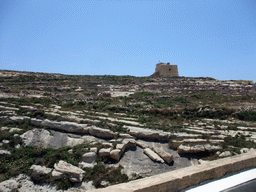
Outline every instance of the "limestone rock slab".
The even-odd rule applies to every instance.
[[[106,139],[113,139],[115,137],[115,133],[113,131],[106,129],[100,128],[95,126],[91,126],[89,129],[89,133],[94,136]]]
[[[85,173],[85,171],[77,167],[62,160],[58,161],[60,162],[54,164],[54,166],[55,170],[63,173],[68,175],[69,176],[71,181],[74,182],[82,182],[83,176]]]
[[[97,154],[94,152],[89,152],[84,154],[83,154],[81,158],[81,161],[87,163],[94,163],[96,160]]]
[[[171,133],[167,132],[160,131],[142,128],[129,126],[125,126],[127,127],[127,131],[129,134],[138,138],[144,139],[148,139],[152,140],[154,139],[162,141],[168,141],[171,135]]]
[[[171,163],[173,160],[173,155],[169,153],[168,153],[162,149],[157,147],[156,147],[154,148],[153,149],[154,153],[155,152],[163,159],[168,163]]]
[[[143,151],[148,157],[154,161],[155,161],[159,162],[164,163],[164,160],[158,155],[149,148],[144,149]]]

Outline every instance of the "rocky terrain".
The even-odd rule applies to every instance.
[[[0,191],[84,191],[157,174],[222,158],[247,152],[256,148],[256,84],[251,81],[221,81],[210,78],[171,77],[173,78],[118,76],[84,76],[8,71],[0,71]]]

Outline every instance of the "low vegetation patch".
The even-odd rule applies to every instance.
[[[254,141],[250,140],[246,140],[246,137],[242,134],[236,134],[236,136],[234,137],[228,136],[224,138],[223,148],[227,148],[229,145],[240,148],[254,148],[256,147],[256,143]]]
[[[238,118],[239,119],[245,121],[256,121],[256,112],[241,112],[237,114]]]
[[[128,179],[127,175],[121,173],[122,166],[114,169],[110,169],[106,168],[103,164],[99,163],[98,164],[94,166],[94,168],[86,173],[85,178],[87,181],[93,180],[93,183],[96,188],[105,187],[100,183],[103,181],[109,182],[109,184],[113,184],[127,182],[128,180]]]

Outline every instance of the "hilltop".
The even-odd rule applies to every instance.
[[[256,84],[251,81],[236,80],[222,81],[207,77],[154,77],[114,76],[110,75],[100,76],[52,74],[0,70],[0,144],[1,148],[0,181],[13,183],[20,187],[19,191],[33,190],[38,190],[43,183],[43,190],[84,190],[101,187],[153,175],[242,153],[256,149]],[[4,188],[0,183],[0,190]]]

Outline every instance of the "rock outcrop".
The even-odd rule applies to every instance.
[[[65,146],[75,146],[84,142],[84,140],[79,138],[72,138],[67,135],[67,134],[59,132],[54,131],[50,131],[43,129],[35,128],[26,132],[20,136],[22,138],[25,145],[34,147],[53,148],[55,149],[58,148]]]
[[[58,122],[59,121],[53,121],[46,119],[41,121],[38,119],[33,119],[32,117],[31,122],[31,123],[38,126],[47,127],[54,129],[56,129],[68,132],[87,133],[88,133],[88,129],[87,124],[80,124],[73,122],[66,121],[62,121]]]
[[[158,130],[147,129],[143,128],[129,126],[125,126],[127,127],[127,132],[131,135],[137,138],[143,139],[154,140],[164,141],[168,141],[171,135],[171,133],[166,132]]]

